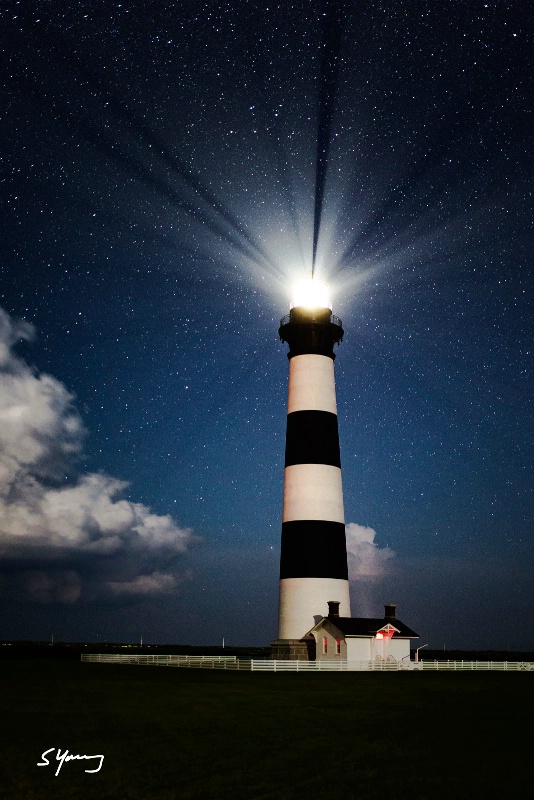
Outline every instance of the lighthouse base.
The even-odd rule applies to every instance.
[[[310,660],[309,650],[306,641],[294,639],[281,639],[271,642],[271,660],[299,660],[306,661]]]

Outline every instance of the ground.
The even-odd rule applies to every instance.
[[[370,800],[383,797],[425,800],[520,796],[530,784],[530,744],[525,733],[534,713],[533,673],[413,673],[269,674],[81,663],[76,661],[29,659],[0,661],[0,677],[3,690],[2,729],[5,736],[0,758],[0,797],[15,800],[86,798],[138,800],[290,800],[309,796],[317,800]],[[66,761],[56,778],[57,759],[47,767],[37,767],[43,752],[53,747],[76,754],[104,754],[103,768],[96,775],[83,772],[96,762]]]

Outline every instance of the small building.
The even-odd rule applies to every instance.
[[[410,641],[419,638],[417,634],[401,621],[396,618],[396,606],[392,604],[385,605],[385,613],[383,618],[339,617],[339,602],[329,601],[329,616],[321,618],[311,630],[304,636],[302,641],[306,642],[309,660],[372,661],[377,659],[401,661],[410,659]]]

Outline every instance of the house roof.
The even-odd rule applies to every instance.
[[[381,629],[385,627],[388,623],[394,626],[399,632],[393,634],[393,638],[418,638],[419,635],[398,619],[383,618],[328,617],[324,617],[318,625],[327,620],[338,629],[346,636],[374,636]]]

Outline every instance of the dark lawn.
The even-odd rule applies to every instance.
[[[16,800],[48,798],[103,798],[146,799],[233,798],[237,800],[307,798],[320,799],[425,798],[505,798],[524,795],[530,784],[534,677],[533,673],[421,673],[267,674],[82,663],[69,661],[0,661],[2,746],[0,760],[0,796]],[[97,761],[64,763],[56,778],[57,760],[48,767],[36,767],[42,753],[52,747],[78,754],[105,754],[101,772],[87,775],[83,769],[95,769]]]

